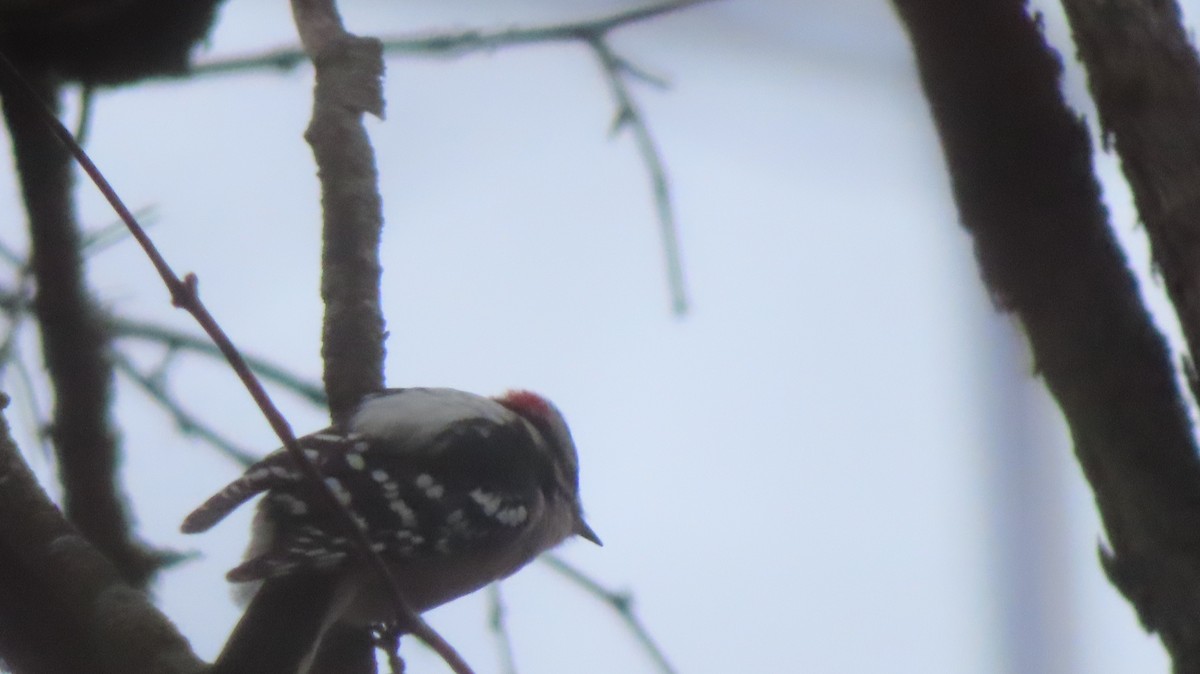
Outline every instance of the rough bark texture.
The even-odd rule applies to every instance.
[[[314,58],[316,69],[313,117],[305,137],[313,148],[321,184],[324,219],[321,293],[325,306],[322,355],[324,364],[324,380],[334,423],[342,423],[365,394],[384,388],[384,321],[381,307],[379,246],[382,228],[382,207],[374,156],[362,119],[365,112],[382,115],[381,79],[383,70],[382,47],[377,40],[344,35],[326,42]]]
[[[1200,354],[1200,63],[1181,22],[1179,7],[1173,0],[1064,0],[1064,5],[1083,61],[1105,136],[1117,151],[1151,244],[1152,255],[1179,316],[1190,354]],[[1199,386],[1194,372],[1190,374],[1194,392]]]
[[[0,655],[12,670],[24,674],[60,674],[71,672],[106,674],[189,674],[201,671],[204,666],[191,652],[185,639],[156,611],[142,592],[130,588],[119,576],[116,568],[71,526],[47,498],[12,443],[5,420],[0,416],[0,647]],[[0,408],[8,402],[0,395]]]
[[[383,221],[374,152],[362,120],[365,112],[383,117],[382,79],[384,68],[381,43],[375,39],[358,37],[345,30],[334,0],[292,0],[293,15],[301,41],[315,68],[313,114],[305,136],[313,150],[321,186],[323,215],[321,296],[325,307],[322,341],[323,378],[333,424],[344,425],[364,395],[384,389],[385,325],[381,304],[380,282],[382,273],[379,252]],[[345,629],[320,646],[313,674],[373,674],[376,670],[370,633],[364,629]]]
[[[343,425],[364,395],[384,388],[384,319],[381,307],[379,246],[382,229],[382,205],[373,150],[362,119],[366,112],[383,117],[382,77],[384,69],[381,43],[375,39],[358,37],[345,30],[334,0],[292,0],[293,15],[304,49],[315,66],[314,113],[305,136],[313,150],[321,186],[324,219],[321,292],[325,307],[322,353],[325,385],[333,423]]]
[[[1179,672],[1200,672],[1200,468],[1190,425],[1165,343],[1142,305],[1134,279],[1114,241],[1092,169],[1090,140],[1086,128],[1065,105],[1059,90],[1060,64],[1021,1],[893,0],[912,40],[921,79],[940,137],[962,223],[973,235],[982,275],[998,306],[1017,315],[1025,327],[1038,369],[1067,419],[1081,466],[1093,488],[1112,551],[1102,553],[1111,579],[1135,606],[1145,625],[1160,634]]]

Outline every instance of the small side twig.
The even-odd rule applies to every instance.
[[[611,33],[623,27],[709,2],[714,0],[674,0],[598,18],[539,27],[513,28],[493,31],[473,30],[425,36],[405,36],[385,38],[381,41],[386,55],[456,57],[513,46],[573,42],[584,42],[597,56],[617,104],[613,133],[629,127],[650,179],[662,244],[673,312],[680,316],[687,313],[689,304],[678,231],[664,161],[645,120],[635,103],[625,79],[631,77],[661,88],[667,85],[665,81],[616,54],[607,41]],[[304,50],[292,46],[259,54],[212,61],[194,66],[192,75],[223,74],[261,69],[265,67],[289,70],[309,60]]]
[[[675,0],[592,19],[544,26],[518,27],[492,31],[472,30],[426,35],[397,36],[381,38],[385,53],[390,55],[452,58],[478,52],[485,52],[507,47],[577,41],[591,36],[604,35],[629,25],[710,2],[715,0]],[[309,62],[309,57],[302,47],[287,46],[259,53],[212,60],[195,65],[185,76],[189,77],[240,73],[268,68],[289,71]]]
[[[512,638],[507,625],[506,609],[499,582],[492,582],[487,589],[487,597],[489,608],[489,626],[495,637],[500,655],[501,671],[505,674],[517,674],[517,670]]]
[[[633,610],[633,598],[629,593],[612,591],[606,588],[589,576],[553,553],[545,553],[539,559],[559,574],[612,608],[641,645],[660,671],[664,674],[677,674],[677,670],[670,663],[661,649]]]
[[[21,356],[18,340],[22,328],[27,319],[32,305],[30,283],[27,263],[18,265],[20,272],[20,277],[17,283],[18,290],[7,297],[0,299],[0,308],[9,318],[9,326],[0,345],[0,376],[4,376],[10,364],[16,369],[18,379],[26,394],[20,397],[25,403],[24,407],[29,416],[28,422],[45,458],[52,456],[53,450],[49,441],[49,434],[44,421],[49,418],[43,411],[39,398],[39,393],[27,366]]]
[[[57,106],[62,87],[55,72],[42,66],[30,65],[31,82],[0,77],[0,101],[9,130],[29,224],[30,240],[29,268],[37,285],[32,308],[38,322],[42,354],[54,396],[52,430],[64,511],[81,532],[116,563],[132,586],[144,587],[161,565],[161,557],[135,536],[118,474],[120,448],[111,417],[113,371],[110,358],[110,344],[86,278],[80,232],[71,195],[73,180],[70,154],[40,129],[40,115],[58,119],[45,105]],[[37,102],[37,109],[24,104],[22,98]]]
[[[0,240],[0,260],[16,268],[22,276],[28,275],[28,261],[26,257],[19,254],[5,243]]]
[[[211,357],[223,358],[222,351],[210,341],[185,332],[162,325],[115,316],[109,316],[107,323],[114,337],[139,339],[162,344],[172,349],[180,349]],[[307,400],[315,406],[324,406],[327,402],[325,392],[319,384],[301,377],[281,366],[265,359],[252,356],[244,356],[248,366],[262,379],[273,382]]]
[[[83,235],[82,250],[85,256],[90,257],[127,239],[130,235],[123,222],[118,220]],[[139,208],[134,214],[145,227],[153,226],[156,212],[153,206]]]
[[[157,343],[173,350],[180,350],[220,359],[224,358],[220,349],[209,340],[190,333],[163,325],[109,314],[101,317],[107,330],[115,339],[128,338]],[[306,400],[315,406],[324,407],[328,401],[320,384],[299,375],[278,364],[260,357],[249,355],[244,357],[249,367],[261,378],[274,383]],[[13,315],[28,313],[32,304],[27,294],[0,287],[0,310]]]
[[[161,377],[149,376],[142,372],[122,353],[116,352],[114,356],[114,364],[118,372],[122,374],[134,383],[171,416],[180,433],[199,438],[242,467],[248,467],[257,461],[259,457],[241,448],[202,420],[186,411],[181,403],[170,394]]]
[[[352,540],[365,561],[379,574],[397,610],[398,617],[412,633],[438,653],[457,674],[474,674],[461,657],[411,607],[381,558],[372,548],[364,532],[357,524],[352,513],[340,502],[322,478],[321,473],[302,451],[291,428],[236,348],[199,298],[197,277],[190,273],[182,279],[177,276],[107,180],[67,130],[32,91],[10,61],[0,53],[0,76],[15,84],[10,91],[41,112],[42,119],[63,143],[112,207],[126,224],[159,274],[170,294],[173,305],[188,311],[219,348],[254,400],[289,454],[337,519],[345,534]]]
[[[80,96],[80,110],[74,135],[77,141],[81,146],[86,144],[91,125],[94,108],[95,96],[95,85],[88,83],[82,85]]]
[[[676,315],[685,315],[689,309],[678,232],[669,185],[661,155],[645,120],[636,104],[624,79],[625,74],[645,79],[649,76],[616,55],[603,35],[588,38],[588,43],[601,65],[617,105],[617,109],[612,128],[614,134],[626,128],[630,130],[649,176],[658,219],[673,309]]]

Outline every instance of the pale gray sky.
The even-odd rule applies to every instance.
[[[694,312],[682,321],[670,315],[648,182],[629,137],[608,138],[613,102],[589,52],[577,46],[519,48],[454,60],[389,59],[387,121],[370,123],[382,174],[387,224],[384,247],[390,385],[448,385],[486,393],[522,386],[544,392],[566,412],[579,444],[588,517],[607,545],[568,544],[563,555],[612,587],[634,590],[639,611],[681,672],[1003,673],[1002,555],[997,555],[994,418],[987,410],[1015,409],[1049,460],[1039,466],[1055,546],[1047,552],[1062,583],[1022,607],[1048,603],[1064,641],[1045,657],[1055,672],[1167,671],[1160,645],[1138,629],[1132,610],[1103,579],[1094,556],[1100,529],[1063,431],[1003,318],[993,317],[947,191],[939,152],[898,25],[885,2],[745,0],[705,6],[620,33],[615,45],[644,68],[672,79],[671,91],[636,90],[672,176]],[[177,270],[198,273],[204,300],[241,347],[319,376],[318,205],[311,154],[301,138],[310,111],[311,71],[289,74],[265,73],[140,86],[98,96],[88,150],[129,204],[158,208],[153,235]],[[237,616],[222,575],[242,554],[250,508],[203,537],[176,534],[182,516],[237,472],[203,444],[178,437],[166,416],[126,384],[120,387],[120,413],[129,454],[126,478],[148,539],[204,553],[204,559],[163,575],[161,603],[203,656],[213,656]],[[521,673],[654,671],[606,609],[536,565],[505,584]],[[630,2],[343,1],[351,28],[368,35],[498,26],[589,15]],[[228,373],[208,362],[183,361],[172,379],[177,394],[248,446],[271,449],[272,435]],[[124,312],[188,328],[141,254],[127,244],[96,257],[91,278],[105,301]],[[213,58],[293,42],[286,2],[230,1],[205,56]],[[430,619],[482,672],[498,669],[480,597],[433,612]],[[21,237],[10,171],[3,171],[0,217],[6,242]],[[321,413],[287,397],[280,399],[298,432],[323,425]],[[98,226],[113,219],[91,189],[82,189],[85,221]],[[1136,240],[1132,214],[1113,191],[1117,230]],[[410,646],[410,671],[441,671],[431,657]]]

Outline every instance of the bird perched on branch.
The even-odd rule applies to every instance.
[[[576,534],[599,545],[600,540],[584,520],[579,496],[577,452],[563,416],[551,403],[535,393],[515,391],[491,398],[447,388],[410,388],[383,391],[365,398],[343,428],[334,427],[299,439],[300,446],[387,566],[409,606],[421,613],[514,573],[540,553]],[[190,514],[181,527],[185,533],[204,532],[249,499],[263,492],[245,561],[227,574],[232,583],[261,583],[215,664],[212,674],[307,674],[325,635],[335,626],[366,628],[398,618],[383,581],[368,564],[336,512],[287,452],[280,449],[253,465],[245,473]]]

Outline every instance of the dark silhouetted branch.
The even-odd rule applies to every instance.
[[[1151,245],[1154,260],[1179,319],[1191,356],[1200,355],[1200,64],[1187,31],[1183,28],[1179,6],[1174,1],[1152,2],[1144,0],[1067,0],[1063,1],[1101,120],[1103,138],[1115,147]],[[1200,394],[1200,382],[1191,376],[1192,389]]]
[[[594,579],[567,562],[557,555],[549,553],[542,555],[539,559],[555,571],[610,607],[620,618],[658,668],[664,674],[676,674],[677,670],[672,666],[661,649],[633,610],[633,597],[628,593],[614,592],[604,587]]]
[[[489,626],[496,640],[500,656],[501,673],[506,674],[517,674],[512,638],[507,626],[506,609],[501,591],[499,582],[493,582],[487,588]]]
[[[128,586],[112,563],[70,525],[43,492],[10,439],[7,424],[0,415],[0,579],[0,652],[9,667],[25,674],[59,674],[67,672],[174,674],[199,674],[204,666],[191,652],[187,642],[151,604],[143,593]]]
[[[117,316],[111,316],[106,320],[115,338],[133,338],[158,343],[170,348],[188,351],[216,358],[223,358],[221,351],[210,341],[173,328],[143,321],[137,321]],[[317,384],[301,377],[279,365],[258,357],[245,356],[246,364],[261,378],[275,383],[317,406],[325,406],[327,402],[324,390]],[[4,300],[0,291],[0,304]]]
[[[424,36],[395,36],[380,39],[387,55],[453,57],[510,47],[552,43],[573,42],[606,35],[626,26],[710,2],[715,0],[678,0],[631,10],[593,19],[538,27],[501,29],[493,31],[471,30]],[[189,75],[235,74],[273,68],[287,71],[308,63],[309,58],[303,49],[296,47],[282,47],[262,53],[208,61],[194,65]]]
[[[609,34],[620,28],[706,3],[713,0],[677,0],[622,12],[599,18],[532,28],[514,28],[492,31],[472,30],[437,35],[387,38],[382,40],[385,53],[394,56],[454,57],[502,48],[538,44],[580,42],[588,45],[597,56],[617,105],[613,133],[629,128],[649,177],[662,241],[668,285],[673,311],[678,315],[685,315],[688,309],[687,292],[677,225],[664,162],[646,122],[635,102],[626,81],[629,76],[662,88],[666,83],[617,55],[609,44]],[[264,68],[292,69],[308,61],[304,50],[288,47],[254,55],[212,61],[194,66],[193,75],[221,74],[260,70]]]
[[[1165,342],[1142,303],[1135,280],[1111,232],[1093,169],[1089,133],[1060,92],[1061,63],[1044,42],[1036,20],[1020,0],[968,3],[955,0],[893,0],[912,40],[921,79],[940,137],[961,221],[973,237],[982,276],[998,307],[1017,315],[1025,329],[1038,370],[1067,419],[1080,463],[1095,495],[1110,547],[1100,552],[1110,578],[1136,608],[1145,626],[1159,633],[1179,672],[1200,672],[1200,464],[1190,422]]]
[[[202,420],[188,412],[179,401],[174,398],[167,389],[161,376],[151,376],[143,373],[119,351],[114,354],[117,371],[126,376],[171,416],[180,434],[196,437],[214,447],[217,451],[242,467],[248,467],[261,458],[241,448]]]
[[[198,295],[198,279],[191,273],[181,280],[167,263],[131,212],[92,161],[52,112],[44,106],[13,64],[0,54],[0,86],[5,87],[5,105],[15,100],[41,111],[41,120],[67,148],[113,209],[126,224],[167,287],[174,305],[189,312],[220,349],[305,477],[339,522],[366,562],[381,578],[397,609],[397,616],[407,629],[437,652],[457,674],[471,674],[471,670],[452,648],[410,608],[383,561],[372,548],[364,533],[357,525],[352,514],[334,495],[316,467],[302,451],[289,424],[275,406],[232,342],[205,307]]]
[[[0,79],[0,96],[13,147],[29,222],[31,247],[30,268],[37,287],[33,309],[40,328],[43,355],[54,394],[52,431],[66,515],[94,544],[112,559],[132,585],[143,587],[161,564],[161,558],[138,541],[132,532],[116,469],[119,451],[110,418],[112,374],[108,339],[84,276],[81,237],[75,220],[71,156],[55,138],[45,132],[40,110],[25,103],[10,77]],[[51,73],[34,71],[29,74],[37,90],[30,95],[57,108],[60,89]]]
[[[685,315],[689,309],[677,226],[664,164],[644,117],[637,106],[625,81],[627,75],[657,83],[658,82],[616,55],[602,36],[588,40],[602,67],[617,105],[617,110],[612,127],[614,134],[625,128],[630,130],[648,173],[659,223],[669,287],[674,312],[678,315]]]

